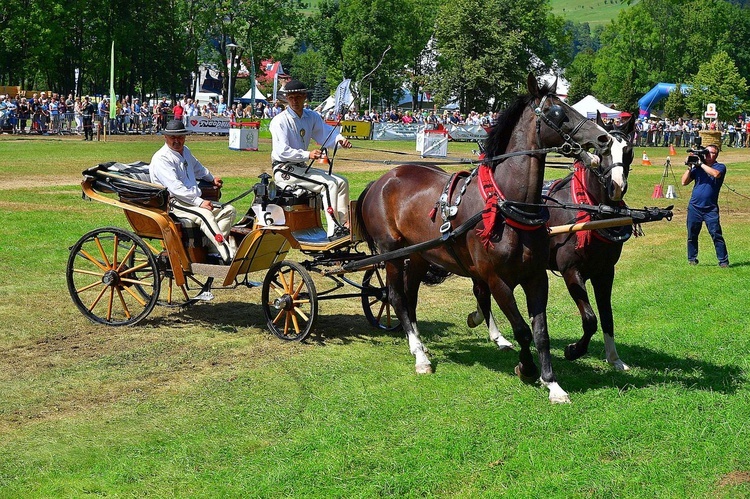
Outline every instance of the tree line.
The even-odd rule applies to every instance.
[[[306,83],[322,101],[343,78],[352,78],[360,106],[392,102],[403,88],[410,89],[416,105],[420,95],[428,92],[438,106],[457,99],[463,111],[499,110],[522,89],[528,71],[562,73],[571,83],[570,100],[574,102],[589,93],[622,109],[636,110],[638,98],[660,81],[690,85],[691,91],[682,105],[695,114],[706,100],[717,103],[720,113],[736,113],[747,101],[746,77],[750,74],[750,49],[744,42],[750,34],[750,11],[740,3],[718,0],[643,0],[627,8],[607,26],[594,28],[553,15],[548,0],[319,0],[316,5],[293,0],[18,0],[0,3],[0,84],[64,93],[105,94],[109,91],[110,47],[114,39],[116,51],[115,92],[121,95],[175,95],[192,93],[192,81],[200,63],[212,64],[223,74],[226,94],[226,63],[232,52],[226,45],[235,43],[237,59],[259,72],[262,59],[280,59],[286,72]],[[240,95],[250,83],[239,79],[235,95]],[[74,70],[80,70],[77,88]]]

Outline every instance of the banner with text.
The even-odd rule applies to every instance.
[[[230,127],[230,117],[212,117],[212,118],[197,116],[187,118],[186,128],[191,132],[196,133],[211,133],[228,134]]]

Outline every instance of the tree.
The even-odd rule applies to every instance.
[[[541,0],[453,0],[442,5],[437,18],[436,35],[438,58],[438,75],[430,81],[437,99],[444,103],[453,97],[457,97],[463,110],[485,110],[491,107],[497,109],[509,102],[518,92],[531,69],[541,73],[545,67],[551,67],[554,60],[565,59],[564,51],[556,47],[567,47],[562,21],[550,14],[549,4]]]
[[[596,80],[596,74],[594,70],[595,53],[591,50],[586,50],[578,54],[571,64],[565,71],[565,76],[571,84],[568,93],[568,102],[577,102],[592,93],[592,89],[593,85]]]
[[[721,51],[712,57],[708,63],[704,63],[690,82],[692,87],[686,99],[688,107],[694,114],[702,113],[708,103],[715,103],[720,120],[734,120],[740,112],[744,103],[744,97],[747,93],[748,87],[746,79],[740,75],[735,63],[726,52]]]
[[[675,119],[683,117],[687,114],[687,107],[684,94],[683,93],[683,84],[678,83],[673,91],[669,95],[665,102],[664,106],[665,116]]]

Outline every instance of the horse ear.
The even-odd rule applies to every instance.
[[[537,80],[533,73],[529,72],[527,79],[527,88],[529,94],[536,97],[539,96],[539,88]]]
[[[623,113],[622,117],[625,118],[621,121],[620,130],[627,134],[631,134],[634,131],[635,121],[632,114],[628,113]]]
[[[596,122],[600,127],[605,128],[605,125],[602,119],[601,114],[599,110],[597,110]]]

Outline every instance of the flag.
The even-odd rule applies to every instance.
[[[335,93],[335,107],[334,109],[336,113],[342,113],[342,107],[346,107],[352,102],[353,98],[352,94],[350,89],[351,79],[344,79],[338,86]]]
[[[278,79],[279,75],[285,75],[280,61],[278,61],[271,66],[269,70],[267,67],[267,76],[273,75],[273,101],[275,102],[277,99],[278,83]]]
[[[109,108],[110,119],[116,119],[116,107],[115,103],[116,101],[116,97],[114,87],[114,74],[115,70],[114,61],[115,61],[114,54],[115,54],[114,47],[114,40],[112,41],[111,56],[110,84],[110,110]]]

